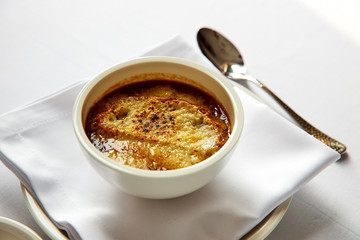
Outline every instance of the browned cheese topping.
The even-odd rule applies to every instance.
[[[91,142],[102,152],[111,158],[123,164],[142,169],[157,170],[168,170],[186,167],[198,163],[211,156],[225,144],[230,134],[230,127],[226,113],[214,98],[195,88],[187,85],[173,82],[155,81],[150,83],[139,83],[121,88],[106,96],[91,109],[86,125],[86,131]]]

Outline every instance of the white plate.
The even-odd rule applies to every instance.
[[[14,220],[4,217],[0,217],[0,239],[3,240],[41,240],[41,239],[33,230],[26,226]]]
[[[51,239],[56,240],[69,240],[68,236],[65,232],[58,229],[45,213],[40,206],[22,184],[21,189],[27,205],[32,215],[37,223],[42,229]],[[266,238],[276,227],[279,223],[285,214],[291,202],[292,196],[276,208],[269,214],[256,226],[244,236],[239,240],[262,240]],[[241,85],[237,84],[240,88],[251,96],[258,101],[263,102],[259,97],[249,90]]]
[[[47,216],[36,201],[23,185],[21,185],[21,189],[27,205],[32,215],[37,223],[42,229],[51,239],[56,240],[69,240],[69,239],[65,232],[58,229]],[[276,208],[256,226],[249,232],[240,239],[242,240],[263,240],[274,230],[285,214],[290,204],[292,196]]]

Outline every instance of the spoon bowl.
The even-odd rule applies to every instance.
[[[238,74],[245,75],[247,70],[246,69],[243,58],[237,48],[223,36],[217,32],[208,28],[202,28],[197,35],[197,40],[200,48],[204,54],[224,75],[228,77],[239,77]]]

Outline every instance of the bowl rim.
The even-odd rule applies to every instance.
[[[8,217],[0,216],[0,225],[2,225],[0,228],[0,230],[6,231],[10,233],[15,234],[14,232],[24,234],[33,240],[41,240],[42,238],[32,229],[24,224],[17,221]]]
[[[160,178],[177,177],[194,173],[203,170],[209,166],[219,161],[231,152],[238,141],[242,132],[244,123],[244,113],[241,101],[232,84],[224,76],[201,64],[187,59],[175,57],[163,56],[149,56],[145,57],[140,57],[118,63],[97,74],[85,84],[75,100],[72,116],[74,132],[83,149],[95,160],[101,164],[116,171],[136,176],[154,178]],[[207,75],[219,83],[226,91],[231,101],[231,105],[234,106],[234,118],[233,129],[230,137],[221,149],[216,152],[215,154],[201,162],[184,168],[164,171],[156,171],[140,169],[116,163],[114,160],[104,155],[93,146],[88,139],[83,128],[82,117],[83,104],[88,94],[93,87],[104,78],[110,74],[122,68],[125,68],[133,65],[154,62],[160,62],[177,64],[197,70]]]

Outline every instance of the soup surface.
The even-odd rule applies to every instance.
[[[86,120],[85,130],[89,139],[97,149],[109,157],[123,164],[140,169],[157,170],[168,170],[181,168],[193,165],[202,161],[211,156],[223,146],[229,138],[231,131],[228,115],[218,101],[203,91],[189,85],[173,81],[154,80],[150,81],[130,84],[118,89],[105,96],[91,108]]]

